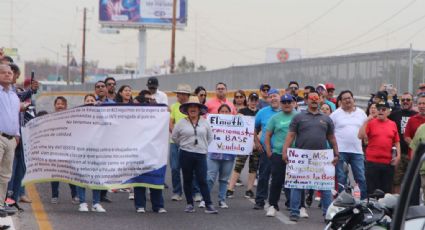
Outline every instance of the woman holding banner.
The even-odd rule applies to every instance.
[[[192,195],[192,185],[193,175],[195,172],[203,199],[206,205],[205,213],[214,214],[219,213],[212,204],[207,182],[207,161],[206,157],[208,150],[208,146],[213,137],[211,128],[209,124],[202,116],[207,113],[208,109],[206,106],[200,103],[198,97],[191,96],[188,101],[180,106],[180,112],[187,115],[188,117],[179,121],[174,128],[171,136],[173,141],[180,146],[180,161],[183,173],[184,191],[187,202],[185,212],[191,213],[195,212],[194,203]]]
[[[83,187],[77,187],[77,191],[80,203],[78,211],[83,212],[89,212],[88,205],[86,202],[85,192],[87,190]],[[93,190],[92,193],[93,204],[92,209],[93,212],[106,212],[106,210],[101,206],[100,201],[100,190]],[[84,104],[87,105],[93,105],[96,103],[95,96],[92,94],[87,94],[84,98]]]
[[[218,197],[219,199],[218,204],[220,208],[228,208],[228,206],[225,202],[226,198],[226,192],[228,181],[232,171],[234,163],[235,156],[232,154],[212,153],[208,153],[207,166],[208,166],[207,179],[208,186],[210,191],[211,191],[218,176],[219,186],[219,192]],[[218,109],[218,114],[231,114],[231,108],[226,104],[222,104]]]

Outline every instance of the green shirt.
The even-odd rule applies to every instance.
[[[297,114],[294,112],[290,112],[292,113],[287,114],[283,112],[279,112],[271,117],[266,127],[266,131],[272,132],[272,137],[271,141],[272,153],[274,153],[280,155],[282,154],[283,145],[284,145],[286,137],[288,133],[290,124],[292,120],[292,118]]]
[[[413,153],[415,153],[417,148],[421,143],[425,143],[425,124],[423,124],[419,126],[415,134],[415,135],[410,144],[410,148],[411,148]],[[420,174],[423,175],[425,174],[425,163],[422,163],[421,169],[420,170]]]
[[[186,118],[187,116],[185,114],[181,113],[179,109],[181,104],[178,102],[177,102],[172,105],[171,104],[170,113],[170,118],[174,120],[174,124],[176,124],[182,119]]]

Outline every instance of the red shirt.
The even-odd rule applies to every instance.
[[[425,123],[425,116],[421,116],[420,114],[416,114],[409,119],[406,125],[405,131],[404,133],[404,137],[408,137],[412,139],[413,139],[417,130],[420,125]],[[409,150],[409,154],[408,152],[409,158],[410,158],[412,154],[410,147]]]
[[[377,163],[390,164],[392,159],[392,148],[393,144],[400,141],[397,128],[396,123],[388,119],[386,121],[382,121],[375,118],[368,123],[366,128],[366,132],[368,139],[368,145],[366,151],[366,160],[370,162]]]
[[[226,104],[230,106],[231,110],[231,114],[235,115],[237,112],[235,107],[231,101],[226,99],[224,100],[220,100],[216,97],[207,101],[205,105],[208,107],[208,113],[211,114],[218,114],[218,109],[222,104]]]

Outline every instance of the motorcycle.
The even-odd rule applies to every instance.
[[[382,229],[390,229],[391,219],[397,201],[397,197],[391,194],[386,194],[380,190],[375,190],[373,194],[369,195],[368,199],[364,200],[358,200],[353,197],[352,192],[353,187],[341,185],[344,189],[332,203],[329,207],[326,214],[325,219],[327,223],[325,230],[334,229],[369,229],[373,230]]]

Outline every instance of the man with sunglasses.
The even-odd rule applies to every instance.
[[[290,93],[294,98],[297,103],[303,101],[304,99],[304,98],[299,96],[298,94],[299,90],[299,85],[297,81],[290,81],[288,85],[288,89],[290,90]]]
[[[313,91],[308,94],[308,107],[307,111],[299,113],[293,118],[290,124],[288,133],[285,140],[282,151],[282,158],[288,165],[288,148],[290,148],[295,140],[295,147],[299,149],[314,150],[328,149],[328,142],[333,147],[334,157],[331,164],[336,165],[339,157],[338,147],[334,133],[334,125],[330,117],[320,112],[320,99],[317,92]],[[300,217],[300,208],[302,201],[302,194],[304,193],[304,189],[290,189],[290,221],[297,221]],[[330,190],[321,190],[321,205],[324,216],[328,208],[332,201],[332,194]]]
[[[258,109],[261,109],[270,105],[270,100],[268,94],[268,93],[270,89],[271,88],[269,84],[261,84],[260,89],[260,95],[261,97],[257,106]]]
[[[387,118],[390,113],[390,106],[388,102],[380,102],[376,105],[378,113],[376,118],[369,117],[365,123],[359,131],[358,138],[363,139],[367,138],[368,142],[368,145],[366,149],[366,177],[368,194],[372,194],[377,188],[387,193],[391,193],[392,191],[393,178],[394,174],[394,165],[397,165],[400,160],[400,139],[398,134],[397,125],[392,121]],[[396,156],[394,158],[392,149],[394,145],[396,148]]]
[[[282,158],[282,148],[286,137],[289,130],[289,126],[292,119],[296,114],[294,110],[294,97],[290,94],[284,94],[280,100],[282,112],[278,113],[271,117],[266,127],[266,132],[265,143],[267,156],[271,162],[271,172],[272,178],[270,187],[269,200],[270,207],[269,207],[266,216],[273,217],[279,209],[278,202],[279,203],[282,186],[285,180],[286,168],[286,164]],[[285,188],[286,204],[289,207],[290,189]],[[273,138],[273,145],[270,143]]]
[[[111,103],[115,103],[115,101],[108,98],[107,96],[107,92],[106,85],[104,81],[99,81],[95,83],[95,89],[96,101],[99,103],[105,103],[109,104]]]
[[[407,92],[405,92],[401,97],[401,109],[393,111],[390,115],[389,119],[395,122],[397,126],[399,136],[402,137],[404,136],[405,131],[409,118],[417,114],[417,112],[413,110],[413,95]],[[400,143],[401,153],[401,158],[399,163],[395,170],[394,180],[393,185],[393,193],[400,193],[400,187],[409,162],[408,153],[409,148],[407,142],[401,137]]]
[[[213,98],[207,101],[205,105],[208,107],[208,113],[214,114],[218,114],[218,108],[223,104],[228,104],[231,109],[231,114],[235,115],[237,113],[236,109],[234,105],[231,101],[226,98],[227,90],[227,86],[224,82],[220,82],[216,84],[216,97]]]
[[[417,96],[417,103],[418,113],[410,118],[407,123],[404,135],[404,140],[410,145],[411,142],[415,135],[417,130],[420,125],[425,124],[425,93],[419,93]],[[411,205],[419,205],[420,181],[418,178],[415,183],[414,194],[412,197],[411,202],[410,200]],[[411,149],[409,149],[409,151],[408,155],[411,159],[413,153]]]
[[[111,101],[115,101],[116,95],[116,90],[115,92],[116,86],[116,80],[112,77],[107,77],[104,82],[105,82],[107,92],[106,96],[106,100]]]

